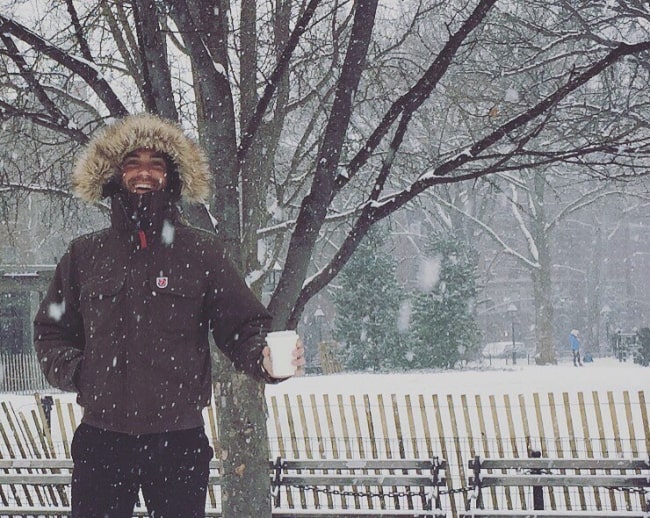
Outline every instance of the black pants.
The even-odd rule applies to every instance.
[[[134,506],[141,488],[150,516],[154,518],[204,518],[209,466],[213,453],[203,428],[171,432],[133,436],[104,430],[81,424],[76,430],[72,444],[72,454],[74,465],[72,480],[72,518],[131,518]]]
[[[581,365],[582,365],[582,363],[580,355],[580,351],[574,349],[573,352],[573,362],[574,366]]]

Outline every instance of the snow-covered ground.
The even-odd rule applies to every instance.
[[[446,371],[419,371],[403,373],[343,373],[327,375],[308,375],[291,379],[276,385],[268,385],[266,389],[267,396],[278,398],[327,394],[333,399],[338,395],[348,396],[379,395],[399,395],[435,394],[441,397],[466,395],[471,398],[475,395],[500,397],[505,394],[514,398],[523,395],[555,393],[590,393],[596,390],[600,393],[628,391],[632,393],[650,390],[650,368],[637,365],[629,361],[621,363],[612,358],[596,358],[593,363],[588,363],[581,367],[574,367],[568,360],[552,366],[529,365],[522,359],[514,366],[502,360],[493,360],[492,365],[484,364],[465,369]],[[22,395],[0,394],[0,401],[11,402],[14,410],[28,412],[35,401],[33,395]],[[64,402],[74,402],[73,394],[53,394]]]
[[[510,394],[558,392],[581,392],[617,390],[637,391],[650,389],[650,368],[637,365],[631,362],[619,362],[612,358],[596,358],[593,363],[588,363],[581,367],[575,367],[568,360],[553,366],[529,365],[522,360],[514,366],[501,360],[493,360],[491,367],[487,364],[464,370],[383,374],[346,373],[323,376],[306,376],[289,380],[281,384],[267,387],[267,395],[316,393],[345,394],[391,393],[402,394],[437,393],[441,395],[452,394]]]

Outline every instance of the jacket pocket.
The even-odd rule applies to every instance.
[[[114,381],[117,374],[122,367],[121,355],[122,343],[124,339],[125,275],[89,279],[80,288],[80,309],[83,316],[85,339],[86,343],[79,376],[79,402],[83,407],[108,408],[115,403],[121,384]]]
[[[83,316],[86,338],[91,339],[100,334],[104,335],[112,333],[120,320],[124,299],[123,293],[125,282],[125,275],[121,276],[91,279],[81,287],[80,296],[80,308]]]
[[[152,295],[151,304],[152,316],[157,319],[161,328],[171,333],[177,337],[182,336],[186,338],[194,336],[203,319],[203,286],[197,280],[180,277],[168,277],[161,275],[152,275],[149,279]]]

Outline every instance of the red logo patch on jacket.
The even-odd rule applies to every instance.
[[[163,289],[167,287],[168,285],[168,277],[162,277],[162,276],[156,278],[156,286],[159,288]]]

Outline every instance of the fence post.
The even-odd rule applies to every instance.
[[[543,487],[539,486],[533,486],[533,510],[544,510]],[[541,458],[541,451],[529,450],[529,458]],[[531,474],[541,474],[541,470],[537,469],[531,470]]]
[[[46,420],[48,428],[51,430],[51,411],[54,404],[53,397],[51,396],[43,396],[40,401]]]
[[[477,509],[483,509],[483,503],[481,487],[480,479],[481,471],[481,463],[480,456],[476,455],[474,458],[473,465],[474,486],[475,490],[476,506]],[[469,506],[469,500],[467,504]],[[469,508],[467,509],[469,512]]]

